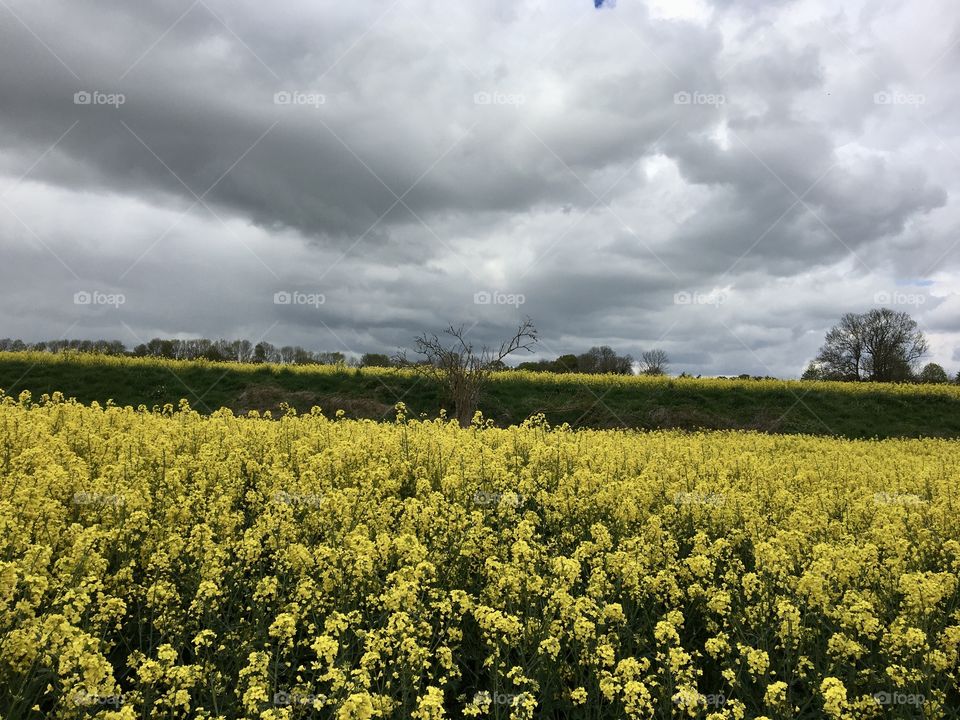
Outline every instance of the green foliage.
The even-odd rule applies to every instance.
[[[932,384],[944,384],[949,383],[949,378],[943,367],[936,363],[931,362],[924,366],[917,376],[918,382]]]
[[[360,364],[361,367],[391,367],[393,363],[388,355],[377,353],[366,353],[361,357]]]
[[[960,437],[960,389],[955,385],[919,385],[690,378],[537,373],[510,371],[494,373],[478,409],[499,425],[518,423],[541,411],[550,423],[597,428],[705,428],[758,429],[771,432],[835,435],[858,438],[904,436]],[[118,405],[174,405],[183,397],[205,414],[224,406],[241,413],[251,409],[279,412],[281,402],[306,412],[315,404],[329,411],[342,408],[349,417],[390,419],[396,402],[405,402],[413,418],[423,413],[432,418],[443,408],[453,411],[436,386],[403,369],[369,367],[350,374],[334,366],[219,363],[42,353],[0,353],[0,386],[11,396],[28,389],[35,397],[60,391],[83,402],[114,400]]]

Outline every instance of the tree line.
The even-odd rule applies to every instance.
[[[952,379],[941,365],[931,362],[921,365],[920,361],[929,351],[927,340],[915,321],[907,313],[881,308],[862,313],[847,313],[826,334],[823,346],[802,374],[801,380],[949,383]],[[317,352],[295,345],[278,346],[265,341],[254,343],[248,340],[170,339],[155,338],[130,350],[118,340],[54,340],[31,343],[3,337],[0,341],[0,351],[77,352],[138,357],[295,365],[325,364],[358,367],[389,367],[423,365],[437,362],[438,353],[420,353],[420,359],[410,360],[402,354],[366,353],[358,358],[348,357],[343,352]],[[582,354],[564,354],[554,359],[520,362],[518,369],[539,372],[561,373],[666,375],[670,359],[662,349],[645,350],[638,359],[605,345],[592,347]],[[453,333],[456,342],[452,354],[471,355],[464,338]],[[488,370],[508,369],[502,357],[490,356]],[[960,384],[960,371],[952,381]]]
[[[669,359],[665,351],[657,349],[642,352],[638,362],[629,354],[620,355],[609,346],[595,346],[581,355],[565,354],[553,360],[526,361],[519,364],[518,369],[540,372],[600,374],[616,374],[629,375],[634,374],[636,365],[640,374],[653,375],[665,375],[669,365]]]
[[[304,365],[315,364],[334,365],[341,364],[353,367],[393,367],[412,364],[412,360],[382,353],[366,353],[358,358],[348,358],[344,353],[312,351],[297,345],[276,346],[266,341],[254,343],[248,340],[170,339],[155,338],[130,350],[119,340],[56,340],[28,343],[18,339],[2,338],[0,342],[0,351],[36,351],[57,353],[68,351],[99,354],[189,360],[205,359],[210,361]],[[579,355],[573,354],[562,355],[556,359],[520,363],[518,369],[546,372],[600,374],[633,374],[636,362],[629,354],[621,355],[608,346],[599,346]],[[667,354],[662,349],[643,352],[639,361],[640,373],[654,375],[666,374],[668,363]],[[492,369],[508,369],[502,361],[492,363]]]
[[[28,343],[18,339],[2,338],[0,342],[0,352],[35,351],[56,353],[69,351],[86,353],[185,360],[206,360],[224,362],[268,363],[279,364],[352,364],[342,352],[319,352],[308,350],[297,345],[276,346],[268,342],[253,343],[249,340],[169,339],[155,338],[146,343],[137,344],[131,351],[119,340],[57,340]],[[389,358],[379,355],[364,355],[357,365],[368,359],[372,361],[368,364],[376,364],[378,358]]]

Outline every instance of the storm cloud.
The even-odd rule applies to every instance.
[[[958,251],[960,9],[946,0],[915,6],[885,2],[592,2],[585,0],[470,3],[390,0],[351,3],[82,0],[0,0],[0,289],[4,311],[0,335],[35,340],[61,337],[118,339],[131,346],[153,336],[240,337],[349,353],[393,351],[423,330],[464,323],[478,342],[493,342],[528,314],[541,330],[545,357],[604,344],[635,354],[654,346],[668,350],[676,372],[798,375],[840,313],[888,304],[912,313],[931,338],[932,358],[954,371],[960,345]],[[122,306],[74,303],[80,291],[123,294]],[[281,291],[323,294],[322,305],[276,304]]]

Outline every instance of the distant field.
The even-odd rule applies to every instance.
[[[480,406],[484,416],[503,426],[520,422],[534,414],[543,413],[551,424],[596,428],[754,429],[769,432],[835,435],[853,438],[886,437],[960,437],[960,390],[957,386],[862,384],[545,374],[510,371],[497,374]],[[319,405],[329,416],[341,408],[348,417],[381,419],[393,417],[395,403],[403,401],[411,414],[435,417],[442,407],[450,408],[435,386],[405,371],[375,368],[358,369],[329,366],[284,366],[29,353],[0,353],[0,387],[10,396],[27,390],[37,397],[59,391],[84,403],[113,401],[122,406],[177,404],[184,397],[196,411],[208,413],[225,406],[237,413],[277,411],[284,402],[302,412]]]

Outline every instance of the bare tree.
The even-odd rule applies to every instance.
[[[863,315],[852,313],[845,313],[839,323],[829,330],[825,338],[825,342],[818,355],[815,362],[824,379],[847,380],[859,381],[864,378],[865,368],[865,320]]]
[[[251,361],[253,356],[253,344],[248,340],[242,339],[235,342],[235,356],[237,361],[246,363]]]
[[[865,346],[868,358],[867,366],[871,379],[881,381],[900,381],[912,379],[913,371],[918,360],[928,353],[928,345],[916,322],[906,313],[883,308],[878,310],[873,310],[866,314],[865,327]]]
[[[647,375],[665,375],[669,361],[667,354],[663,349],[654,349],[641,353],[640,365],[641,373]]]
[[[910,379],[916,362],[926,354],[928,346],[922,332],[918,329],[917,324],[907,313],[881,308],[862,314],[847,313],[826,335],[825,342],[814,363],[823,379],[846,380],[902,381]]]
[[[531,320],[527,317],[518,327],[514,334],[495,350],[485,347],[477,349],[466,339],[467,333],[463,327],[450,326],[443,332],[443,339],[435,334],[424,333],[415,339],[415,352],[422,358],[415,362],[409,360],[403,350],[396,355],[397,365],[409,367],[439,384],[453,401],[456,417],[462,427],[469,427],[477,407],[481,394],[492,373],[504,367],[504,358],[520,350],[531,350],[537,339],[537,332]]]

